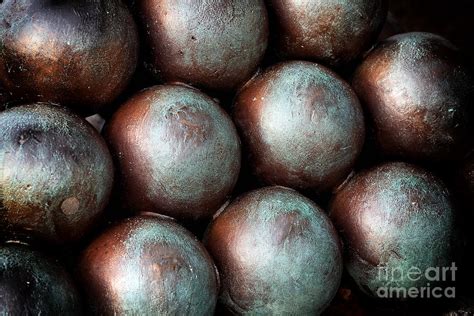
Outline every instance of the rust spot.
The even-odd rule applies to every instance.
[[[181,269],[183,267],[185,267],[185,265],[182,259],[181,258],[171,257],[165,257],[160,260],[159,265],[161,269],[171,271],[177,271]]]
[[[23,132],[19,135],[18,142],[19,145],[22,145],[31,140],[35,141],[37,143],[41,143],[41,141],[38,135],[37,136],[38,132],[30,130],[28,130]]]
[[[61,211],[66,215],[71,215],[75,213],[79,210],[80,204],[79,200],[75,197],[70,197],[68,198],[62,202],[61,207]]]
[[[288,213],[282,214],[276,218],[276,223],[275,227],[279,227],[278,228],[274,235],[274,241],[277,245],[281,245],[285,243],[286,240],[290,241],[298,238],[302,236],[309,225],[308,221],[302,218],[297,210]]]

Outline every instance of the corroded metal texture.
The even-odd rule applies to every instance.
[[[213,315],[218,293],[218,277],[212,260],[205,249],[193,235],[171,220],[156,216],[142,215],[127,220],[106,231],[87,248],[79,264],[79,275],[89,299],[87,303],[90,313],[104,315],[121,315],[125,314],[142,315]]]
[[[0,225],[5,233],[18,233],[36,236],[54,243],[65,243],[79,239],[94,223],[106,205],[112,188],[113,180],[113,168],[111,156],[105,143],[93,127],[80,117],[63,108],[47,104],[38,103],[9,109],[0,113],[0,199]]]
[[[321,66],[308,62],[286,62],[272,67],[246,84],[237,96],[234,106],[234,119],[241,136],[248,161],[256,175],[266,183],[319,192],[328,190],[343,181],[350,172],[363,146],[365,133],[364,120],[358,99],[348,84],[342,81],[336,74]]]
[[[354,77],[353,85],[371,119],[378,145],[386,155],[420,161],[440,161],[461,158],[472,143],[473,128],[472,123],[472,104],[474,100],[474,79],[465,66],[458,52],[447,40],[429,33],[407,33],[389,38],[376,47],[359,67]]]
[[[130,210],[159,213],[186,221],[208,219],[223,204],[235,185],[239,173],[241,160],[240,143],[235,127],[226,113],[210,98],[196,89],[178,85],[157,86],[144,90],[133,97],[118,110],[110,121],[106,131],[106,138],[117,161],[120,174],[120,182],[125,204]]]
[[[25,102],[36,101],[56,102],[72,107],[79,112],[91,114],[96,113],[115,99],[126,86],[136,67],[138,52],[138,36],[134,22],[127,8],[118,0],[57,1],[49,0],[2,0],[0,7],[0,84],[12,94],[11,99]]]
[[[82,307],[77,289],[64,269],[42,254],[32,250],[26,246],[17,244],[5,244],[0,247],[0,314],[5,315],[82,315]]]
[[[140,18],[150,51],[150,61],[155,74],[167,82],[179,81],[210,90],[230,90],[236,88],[250,78],[263,57],[268,43],[268,28],[267,13],[263,0],[203,0],[199,1],[179,0],[143,0],[137,4]]]
[[[354,60],[373,44],[382,28],[387,14],[387,1],[383,0],[311,0],[307,1],[293,0],[267,0],[275,28],[274,32],[277,49],[284,57],[292,59],[308,59],[332,66],[342,66]]]
[[[267,187],[244,195],[233,202],[211,222],[203,241],[216,262],[221,278],[220,302],[235,314],[314,315],[321,313],[337,292],[342,272],[342,258],[339,239],[333,226],[324,212],[311,201],[293,190],[281,187]]]
[[[337,192],[330,206],[330,216],[340,233],[345,246],[345,267],[361,289],[368,294],[376,297],[380,295],[379,289],[388,286],[400,287],[405,289],[426,287],[430,282],[434,288],[437,280],[428,280],[424,272],[429,268],[437,268],[450,267],[455,259],[453,255],[458,236],[455,214],[447,188],[438,178],[420,168],[404,163],[387,163],[356,175]],[[410,275],[408,270],[414,267],[422,272],[419,278]]]

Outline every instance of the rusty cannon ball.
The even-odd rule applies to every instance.
[[[340,1],[324,0],[311,0],[307,1],[291,0],[268,0],[270,15],[273,19],[273,24],[275,28],[275,36],[274,40],[277,53],[288,59],[305,59],[320,62],[328,66],[337,67],[343,66],[355,60],[365,52],[376,40],[384,24],[387,14],[388,6],[386,0],[344,0]]]
[[[83,114],[95,114],[108,105],[123,91],[135,70],[138,56],[138,36],[135,24],[126,6],[119,0],[61,1],[46,0],[2,0],[0,4],[0,75],[0,84],[12,95],[10,99],[25,102],[43,101],[59,103],[73,108]]]
[[[220,302],[231,312],[237,314],[315,315],[321,313],[328,305],[338,290],[342,272],[342,258],[339,239],[332,224],[324,212],[310,200],[293,190],[281,187],[267,187],[246,194],[238,198],[227,207],[212,221],[204,238],[204,243],[215,261],[221,278]]]
[[[137,212],[154,212],[170,216],[185,222],[190,222],[210,219],[213,215],[226,200],[234,187],[238,177],[241,162],[240,143],[236,130],[229,116],[209,97],[195,89],[179,85],[165,85],[152,87],[139,93],[122,105],[112,118],[106,130],[106,136],[118,165],[120,186],[125,205],[131,210]]]
[[[237,88],[250,78],[262,59],[267,47],[269,30],[268,29],[267,12],[263,0],[227,0],[205,1],[171,0],[144,0],[136,4],[140,21],[144,30],[145,41],[151,50],[149,58],[151,68],[156,75],[166,82],[181,82],[199,87],[207,90],[220,91],[229,91]]]
[[[328,191],[341,182],[351,171],[364,143],[365,131],[363,114],[357,97],[348,84],[327,68],[308,62],[293,61],[279,64],[271,68],[249,81],[236,97],[233,112],[234,120],[242,138],[245,154],[252,170],[265,184],[281,185],[305,191],[313,191],[317,193]]]
[[[374,130],[374,135],[379,148],[386,156],[420,162],[439,162],[462,158],[473,142],[472,105],[474,101],[474,79],[462,60],[459,52],[446,40],[436,35],[425,33],[408,33],[391,37],[380,43],[367,57],[359,67],[354,75],[353,86],[367,112]]]
[[[105,143],[95,129],[83,119],[64,108],[48,104],[39,103],[11,108],[0,113],[0,199],[0,230],[5,234],[38,237],[53,243],[62,244],[77,240],[85,234],[97,220],[108,202],[113,183],[113,170],[112,159]]]
[[[141,215],[124,221],[106,231],[88,246],[79,263],[79,277],[88,294],[89,311],[98,315],[130,314],[147,315],[212,315],[215,308],[218,291],[218,279],[213,262],[206,250],[193,235],[170,219],[147,215]]]
[[[25,245],[14,243],[8,243],[0,246],[0,314],[5,315],[82,315],[82,309],[81,301],[77,290],[70,277],[62,267],[52,260],[43,254],[31,249]]]
[[[339,232],[345,246],[345,267],[360,288],[369,295],[377,298],[408,299],[414,295],[419,298],[429,298],[422,288],[444,286],[455,280],[456,267],[451,269],[456,261],[455,254],[460,236],[450,195],[445,185],[436,177],[423,169],[404,163],[386,163],[358,174],[347,182],[335,195],[330,208],[330,216]],[[413,288],[417,290],[417,294],[412,294]],[[445,274],[443,279],[443,269],[448,269]]]

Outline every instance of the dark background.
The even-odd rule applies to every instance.
[[[390,0],[390,10],[392,19],[389,19],[389,23],[399,23],[395,27],[400,27],[402,31],[425,31],[439,34],[447,38],[463,51],[469,58],[472,64],[474,64],[474,0]]]

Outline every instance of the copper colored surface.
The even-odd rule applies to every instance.
[[[31,235],[55,243],[65,243],[77,240],[85,234],[97,220],[107,203],[113,184],[113,170],[112,161],[107,146],[96,130],[80,117],[63,108],[47,104],[32,104],[9,109],[0,113],[0,191],[0,225],[4,236],[19,234]]]
[[[126,86],[136,67],[138,51],[138,37],[134,22],[127,8],[118,0],[63,1],[43,0],[3,0],[0,7],[0,84],[13,95],[11,100],[56,102],[69,106],[82,113],[96,113],[115,99]]]
[[[378,145],[386,155],[407,159],[429,161],[439,161],[461,158],[472,143],[473,128],[472,119],[472,103],[474,99],[474,81],[472,75],[465,66],[456,49],[446,39],[427,33],[408,33],[389,38],[376,47],[367,57],[355,74],[353,85],[371,119]]]
[[[88,312],[98,315],[212,315],[216,304],[218,289],[218,281],[214,264],[205,249],[193,235],[171,220],[154,216],[138,216],[124,221],[108,230],[96,239],[85,251],[79,264],[79,276],[88,297]]]
[[[274,19],[275,28],[274,32],[276,39],[277,48],[283,56],[292,59],[308,59],[332,66],[341,66],[354,60],[370,47],[377,37],[383,26],[387,12],[387,0],[347,0],[339,1],[317,0],[302,1],[296,0],[268,0],[269,8]]]
[[[179,0],[144,0],[137,3],[140,19],[150,51],[150,60],[153,71],[166,82],[179,81],[206,89],[215,90],[230,90],[236,88],[251,76],[262,59],[266,49],[268,40],[268,29],[267,12],[262,0],[204,0],[199,1]]]
[[[111,119],[106,131],[106,136],[118,164],[122,196],[125,204],[129,209],[137,212],[144,211],[161,213],[184,221],[190,221],[210,218],[225,201],[236,183],[240,168],[240,143],[234,125],[226,113],[210,98],[196,89],[175,85],[153,87],[140,92],[122,106]]]
[[[364,142],[365,131],[362,113],[358,99],[348,84],[343,81],[334,73],[326,68],[313,63],[293,61],[279,64],[269,69],[247,83],[237,96],[234,106],[234,119],[242,138],[246,157],[254,173],[265,183],[286,186],[301,190],[318,192],[327,191],[342,182],[352,169]]]
[[[204,238],[204,243],[215,261],[221,277],[221,290],[219,301],[230,311],[235,314],[262,315],[319,315],[327,306],[336,293],[339,286],[342,270],[342,256],[340,250],[340,242],[332,224],[322,210],[310,200],[293,190],[281,187],[267,187],[246,194],[236,199],[220,214],[211,223]]]

